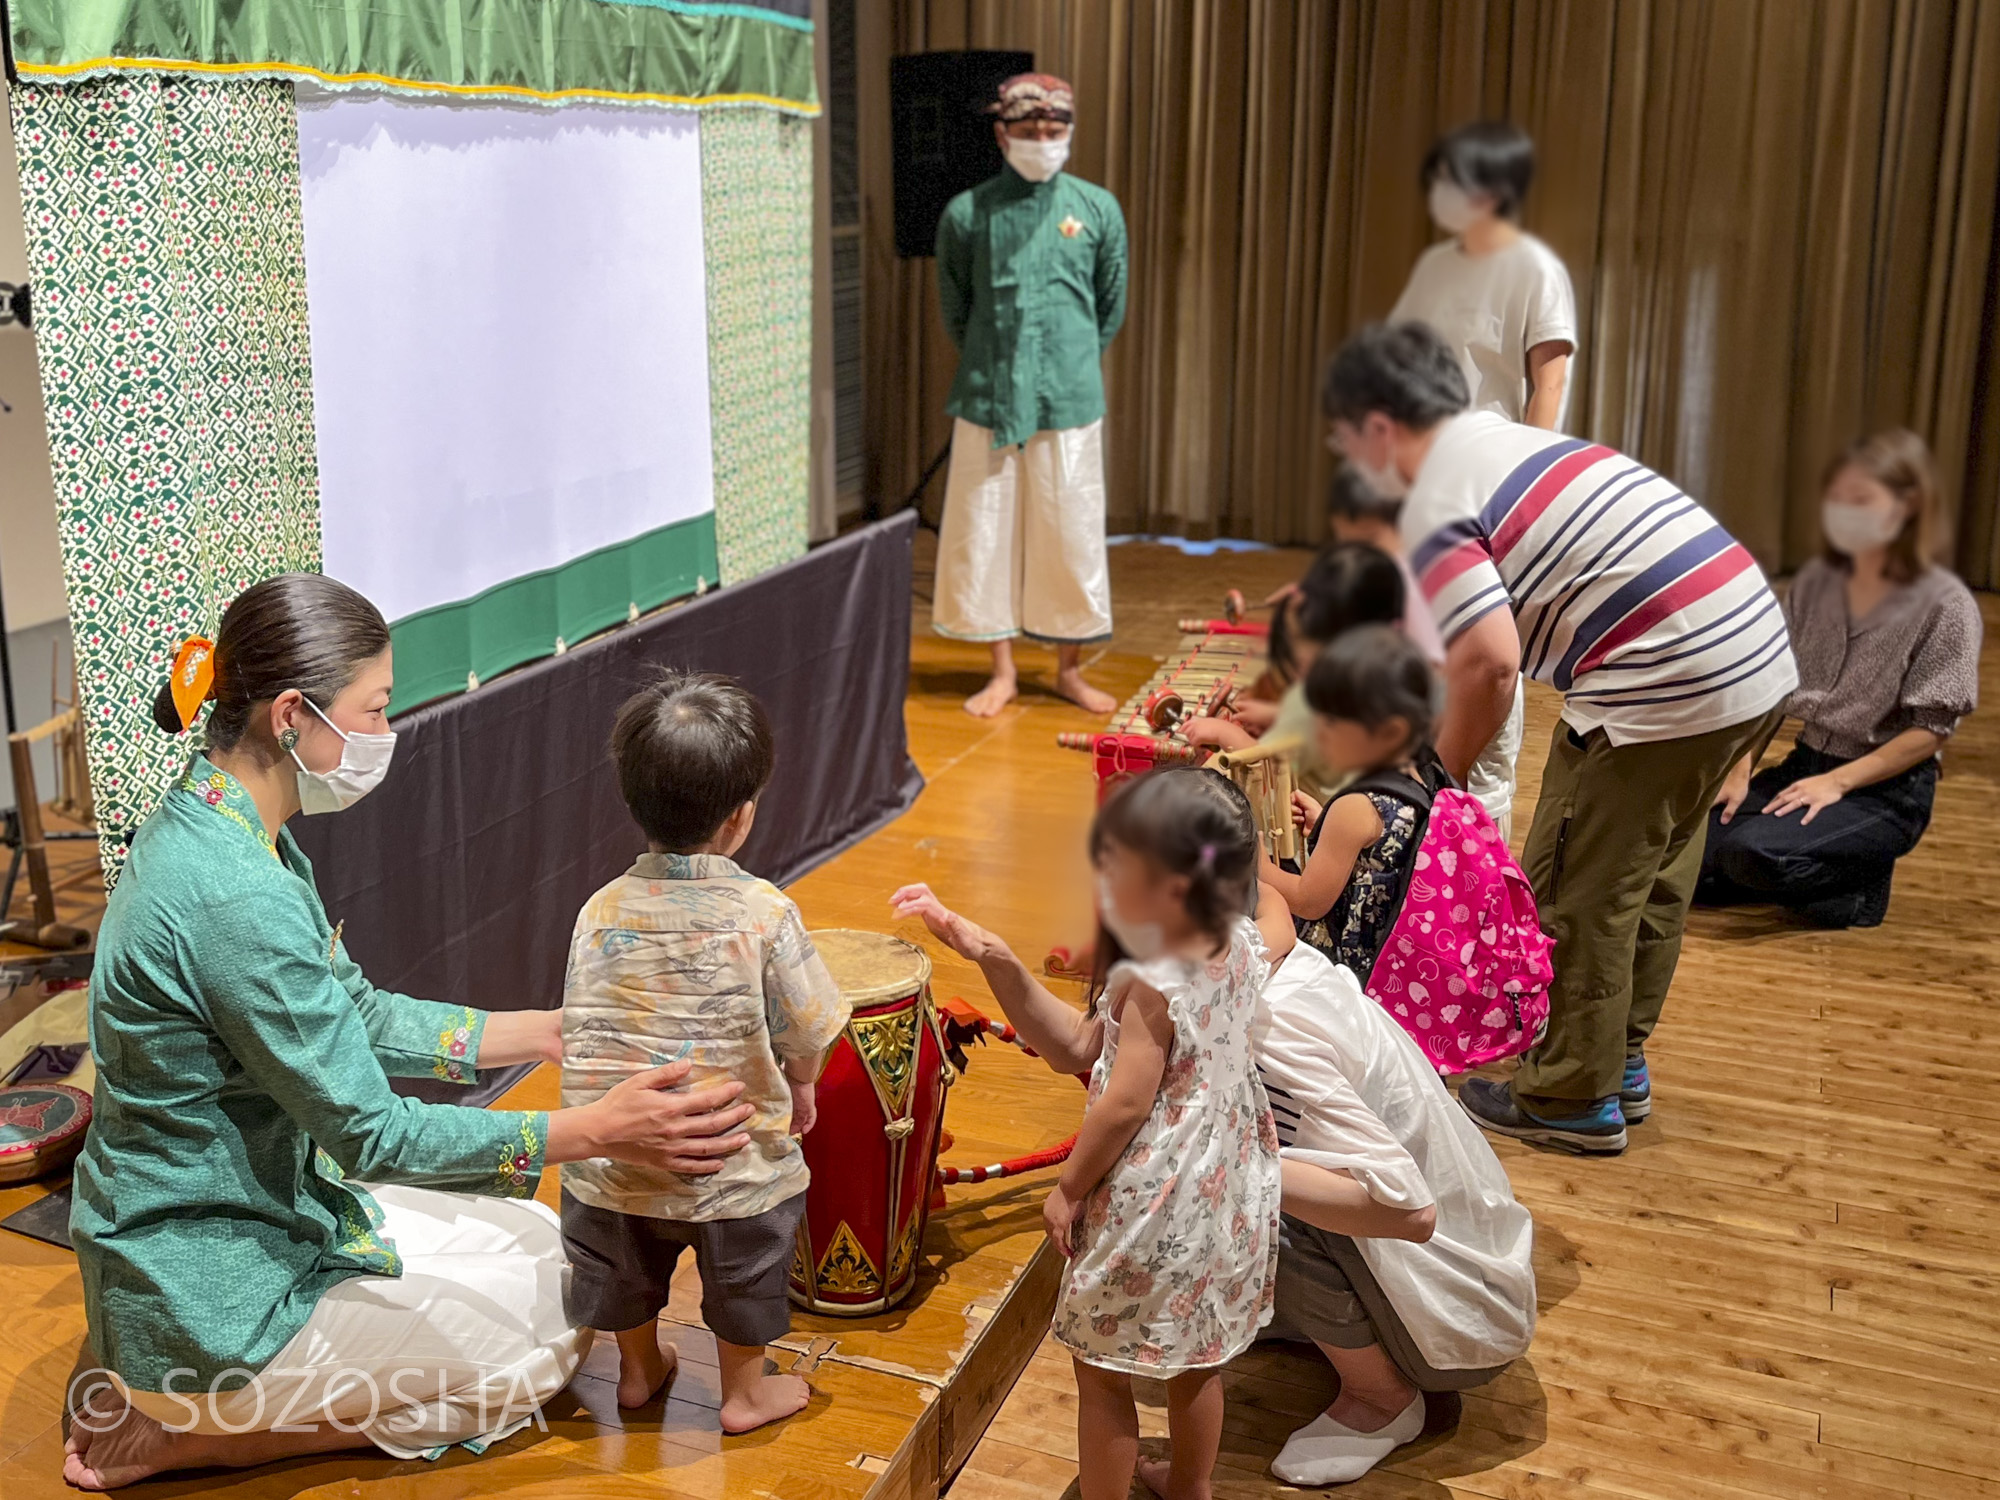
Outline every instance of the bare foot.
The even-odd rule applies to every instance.
[[[1079,668],[1072,667],[1059,671],[1056,682],[1057,691],[1060,695],[1093,714],[1108,715],[1117,707],[1117,700],[1108,693],[1088,683]]]
[[[1018,697],[1017,678],[1013,673],[1002,674],[996,673],[982,689],[964,703],[965,710],[974,717],[986,718],[995,716]]]
[[[209,1440],[191,1433],[168,1432],[159,1422],[128,1406],[122,1418],[112,1426],[108,1416],[76,1422],[65,1444],[64,1482],[81,1490],[102,1491],[123,1487],[168,1470],[198,1466],[212,1461]],[[100,1408],[110,1399],[107,1395],[96,1403]]]
[[[724,1401],[720,1413],[721,1426],[726,1433],[740,1434],[770,1423],[782,1420],[804,1409],[811,1397],[811,1388],[802,1377],[784,1374],[767,1374],[752,1382],[741,1395],[731,1396]]]
[[[620,1374],[617,1386],[617,1402],[622,1409],[635,1409],[649,1404],[672,1378],[677,1369],[677,1351],[670,1346],[663,1351],[656,1337],[645,1341],[621,1342]]]
[[[1206,1482],[1197,1489],[1180,1492],[1175,1490],[1172,1484],[1172,1467],[1170,1458],[1155,1458],[1142,1455],[1137,1458],[1136,1469],[1138,1479],[1163,1500],[1209,1500],[1213,1492]]]

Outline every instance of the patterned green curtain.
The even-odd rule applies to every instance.
[[[319,569],[320,545],[295,107],[290,83],[141,75],[10,91],[37,314],[36,338],[59,512],[65,574],[106,878],[115,881],[128,834],[149,811],[190,746],[158,731],[150,705],[182,638],[213,632],[223,608],[246,584],[279,571]]]
[[[808,540],[808,464],[810,415],[812,263],[812,139],[810,122],[759,108],[704,111],[701,137],[713,466],[717,549],[723,583],[739,582],[805,554]]]

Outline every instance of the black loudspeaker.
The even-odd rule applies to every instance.
[[[995,101],[999,84],[1015,74],[1033,71],[1033,53],[1013,51],[961,51],[912,54],[890,59],[895,237],[897,254],[903,258],[932,256],[937,225],[945,206],[956,195],[999,173],[1003,162],[986,108]]]

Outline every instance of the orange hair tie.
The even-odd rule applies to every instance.
[[[210,640],[197,636],[184,641],[176,656],[170,680],[172,697],[184,731],[191,727],[202,706],[213,695],[214,675],[214,646]]]

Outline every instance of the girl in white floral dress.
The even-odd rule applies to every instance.
[[[898,915],[915,917],[982,970],[1020,1038],[1060,1072],[1091,1071],[1088,1111],[1074,1149],[1044,1209],[1049,1234],[1070,1261],[1052,1331],[1073,1354],[1079,1391],[1079,1466],[1082,1500],[1123,1500],[1134,1471],[1168,1500],[1207,1500],[1224,1414],[1220,1367],[1247,1347],[1271,1316],[1280,1184],[1278,1141],[1250,1050],[1250,1026],[1267,972],[1260,939],[1247,915],[1255,900],[1256,834],[1240,799],[1213,773],[1176,768],[1129,783],[1101,808],[1090,838],[1102,924],[1097,951],[1118,954],[1088,1014],[1049,994],[1000,939],[944,908],[925,886],[906,887],[893,898]],[[1131,1376],[1137,1372],[1167,1381],[1172,1458],[1141,1462]]]

